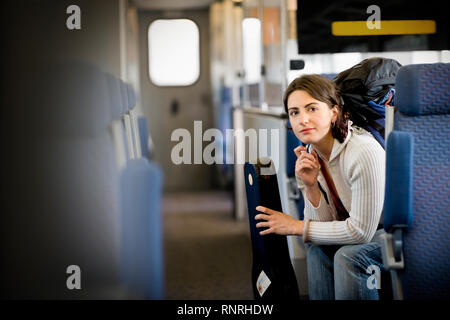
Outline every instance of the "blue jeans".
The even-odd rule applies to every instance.
[[[368,271],[368,267],[372,265],[379,267],[380,273],[384,270],[382,263],[381,248],[378,243],[374,242],[364,244],[339,246],[337,245],[313,245],[307,249],[307,264],[309,291],[310,300],[379,300],[378,291],[375,286],[368,285],[368,280],[372,275]],[[373,284],[373,276],[369,281]]]

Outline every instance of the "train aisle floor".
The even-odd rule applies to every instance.
[[[251,245],[247,221],[236,221],[232,216],[232,195],[225,192],[197,192],[195,193],[168,193],[164,195],[163,206],[164,239],[166,290],[165,298],[185,300],[194,299],[253,299],[251,284],[251,272],[252,260]]]

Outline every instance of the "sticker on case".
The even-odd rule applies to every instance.
[[[265,292],[269,286],[270,286],[271,282],[267,275],[266,275],[264,271],[261,271],[261,272],[258,277],[256,284],[257,289],[261,297],[262,297]]]

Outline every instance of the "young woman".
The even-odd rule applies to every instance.
[[[385,178],[385,151],[368,132],[360,128],[352,126],[352,122],[343,114],[341,99],[332,81],[319,75],[304,75],[291,82],[284,95],[284,106],[289,118],[293,131],[298,139],[312,148],[309,154],[305,146],[299,146],[294,151],[298,157],[295,170],[297,181],[305,201],[304,220],[296,220],[286,214],[260,206],[256,208],[260,213],[255,218],[262,221],[255,226],[268,228],[259,233],[263,235],[273,233],[284,235],[298,235],[311,244],[307,251],[307,263],[310,299],[379,299],[375,284],[369,278],[377,267],[382,269],[381,249],[377,243],[371,241],[376,233],[383,207]],[[331,197],[330,189],[320,171],[319,156],[328,169],[342,203],[350,216],[344,220],[340,219]]]

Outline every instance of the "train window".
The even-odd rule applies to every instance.
[[[151,23],[148,30],[148,37],[149,77],[154,84],[160,86],[185,86],[192,85],[198,78],[200,74],[200,59],[199,36],[199,30],[197,26],[193,21],[186,19],[158,19]]]
[[[244,66],[246,83],[250,84],[259,82],[261,77],[261,27],[260,20],[256,18],[245,18],[242,23],[243,41],[243,62]]]

